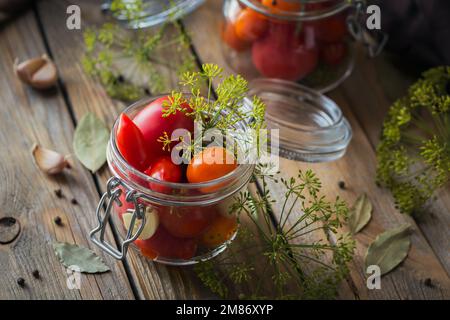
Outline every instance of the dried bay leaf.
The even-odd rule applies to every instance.
[[[100,257],[99,257],[91,250],[87,248],[73,244],[65,243],[58,243],[60,242],[52,244],[56,255],[59,259],[62,264],[67,268],[76,266],[79,271],[83,273],[101,273],[105,272],[110,271],[110,268],[104,264]]]
[[[377,237],[368,247],[365,259],[366,268],[371,265],[376,265],[380,267],[381,275],[388,273],[401,263],[407,256],[410,248],[410,224],[404,224],[398,227],[388,230],[377,236]]]
[[[94,173],[102,167],[106,160],[106,150],[109,139],[109,132],[103,123],[93,113],[87,113],[80,121],[75,131],[74,135],[73,146],[75,154],[85,167],[89,169]]]
[[[355,234],[362,230],[367,224],[371,218],[373,208],[372,204],[370,200],[366,194],[361,194],[363,195],[359,196],[349,214],[349,220],[348,222],[351,233]]]

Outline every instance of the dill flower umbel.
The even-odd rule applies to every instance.
[[[381,140],[377,148],[378,165],[377,170],[377,180],[390,189],[401,212],[409,214],[419,212],[438,189],[449,183],[450,174],[450,66],[445,66],[432,69],[424,73],[422,78],[410,87],[407,95],[393,104],[384,122]]]

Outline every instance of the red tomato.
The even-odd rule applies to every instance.
[[[148,176],[162,181],[171,182],[181,182],[182,178],[182,172],[181,167],[173,163],[170,156],[163,156],[155,161],[145,172]],[[149,187],[154,191],[167,194],[171,192],[171,188],[159,185],[156,183],[149,183]]]
[[[174,237],[171,235],[160,225],[153,236],[151,238],[144,240],[138,239],[134,242],[140,249],[142,254],[150,259],[154,259],[158,257],[164,258],[181,259],[187,260],[188,259],[193,258],[197,250],[197,242],[193,239],[183,239]]]
[[[118,188],[122,190],[121,196],[120,194],[119,199],[121,201],[122,205],[120,208],[116,202],[114,202],[114,207],[119,216],[123,223],[122,216],[127,210],[134,210],[134,204],[126,201],[126,194],[125,189],[121,186]]]
[[[161,156],[170,154],[168,150],[164,151],[162,143],[157,141],[162,136],[165,131],[170,138],[173,131],[177,129],[185,129],[191,132],[194,130],[194,123],[192,118],[188,116],[183,112],[179,111],[167,117],[162,117],[163,106],[163,102],[169,100],[169,96],[164,96],[152,102],[138,113],[133,120],[142,133],[146,143],[146,148],[152,155],[152,159],[153,161]],[[181,106],[187,110],[191,110],[189,105],[186,103]],[[179,142],[175,142],[172,144],[176,145]],[[148,168],[148,164],[144,170]]]
[[[200,207],[176,208],[172,207],[170,208],[165,208],[158,211],[161,223],[171,235],[181,238],[192,238],[200,236],[209,226],[216,214],[215,211],[211,211],[209,207]]]
[[[217,215],[216,219],[212,223],[209,229],[202,235],[201,240],[201,244],[211,248],[216,247],[222,244],[228,240],[233,236],[237,229],[238,224],[236,218],[234,217],[229,218],[222,215]]]
[[[236,35],[240,38],[251,42],[255,41],[264,36],[267,31],[268,27],[268,20],[262,15],[248,8],[240,12],[235,23],[235,27]]]
[[[338,43],[326,44],[322,46],[320,53],[321,60],[325,63],[332,66],[339,65],[345,58],[347,50],[345,43],[341,42]]]
[[[146,145],[146,141],[142,133],[132,120],[126,115],[122,113],[120,116],[116,139],[118,149],[125,160],[132,166],[140,171],[145,170],[149,165],[152,159],[152,155]]]
[[[262,4],[267,7],[273,12],[282,11],[300,11],[301,7],[301,5],[298,1],[280,0],[262,0]]]
[[[346,19],[345,15],[335,15],[328,18],[316,21],[317,31],[317,36],[320,41],[328,43],[333,43],[340,42],[344,39],[347,34],[347,28]]]
[[[231,48],[239,52],[245,51],[246,50],[250,47],[250,43],[247,41],[238,37],[236,33],[235,26],[232,22],[227,22],[222,29],[222,38],[225,43]]]
[[[293,81],[299,80],[307,75],[316,68],[318,60],[318,51],[314,43],[308,43],[303,39],[296,35],[295,25],[289,24],[284,24],[272,23],[268,35],[264,38],[254,43],[252,51],[252,56],[253,62],[258,71],[265,77],[278,78]]]
[[[213,180],[221,177],[231,172],[237,168],[237,164],[234,155],[224,148],[215,146],[213,147],[208,147],[194,156],[187,168],[187,178],[190,183],[199,183]]]

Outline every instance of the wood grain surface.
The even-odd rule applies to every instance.
[[[68,275],[56,258],[51,245],[56,241],[62,241],[92,247],[86,237],[95,220],[93,215],[98,197],[91,175],[76,161],[72,161],[72,168],[56,178],[47,176],[35,166],[30,148],[36,143],[64,154],[72,154],[71,144],[74,127],[59,88],[43,92],[38,92],[22,84],[14,74],[13,63],[16,58],[23,60],[38,56],[46,52],[33,12],[29,11],[9,24],[0,29],[0,81],[1,91],[0,114],[0,143],[1,149],[0,182],[0,217],[13,217],[20,222],[22,229],[18,238],[12,243],[0,246],[0,264],[2,268],[0,275],[0,299],[129,299],[134,297],[122,265],[102,254],[101,255],[113,271],[100,275],[82,276],[81,290],[69,290],[66,283]],[[57,226],[53,221],[56,216],[61,217],[63,226]],[[25,288],[20,287],[16,282],[19,277],[25,279]],[[40,280],[34,279],[31,273],[37,269],[41,276]],[[61,189],[64,198],[58,198],[53,191]],[[72,197],[84,205],[80,206],[71,204]],[[109,231],[108,239],[112,239]]]
[[[39,171],[33,162],[30,149],[34,143],[71,155],[73,130],[79,119],[87,112],[94,112],[109,128],[126,105],[108,97],[101,85],[84,73],[81,63],[83,52],[83,30],[100,25],[108,19],[100,10],[100,1],[81,0],[75,1],[48,0],[38,2],[34,8],[0,26],[0,159],[0,217],[14,217],[20,224],[22,229],[17,239],[8,244],[0,244],[0,266],[7,271],[0,273],[0,299],[213,299],[218,298],[201,284],[191,268],[169,267],[151,262],[132,250],[124,263],[112,260],[89,242],[88,234],[95,224],[94,210],[111,172],[105,167],[94,176],[73,157],[72,168],[56,178],[49,177]],[[299,169],[313,168],[322,181],[326,197],[333,200],[338,194],[351,205],[362,192],[367,193],[374,206],[372,221],[356,236],[357,248],[349,279],[341,285],[339,292],[340,299],[450,299],[450,235],[450,190],[443,190],[429,209],[430,214],[415,220],[398,212],[388,191],[376,186],[374,182],[376,163],[375,150],[383,118],[390,104],[404,92],[416,75],[406,74],[385,55],[374,60],[367,59],[363,50],[359,48],[355,72],[345,83],[329,95],[343,110],[353,129],[354,137],[344,158],[334,162],[323,164],[308,164],[281,159],[282,176],[296,175]],[[412,247],[408,257],[397,269],[382,278],[382,290],[367,290],[363,256],[369,244],[379,233],[403,223],[409,223],[413,226]],[[222,1],[207,0],[203,7],[181,21],[192,39],[192,51],[183,53],[195,56],[198,63],[212,62],[224,66],[226,73],[231,73],[222,55],[219,31]],[[103,258],[112,271],[101,275],[83,276],[81,290],[69,290],[66,284],[67,272],[56,259],[51,245],[55,241],[65,241],[90,247]],[[51,55],[58,67],[60,82],[56,88],[47,92],[38,92],[22,84],[15,75],[12,67],[15,58],[24,59],[44,54]],[[82,9],[82,30],[69,30],[65,27],[67,6],[76,2]],[[157,58],[173,63],[180,60],[178,53],[168,51]],[[176,74],[166,69],[159,70],[173,87],[177,85]],[[278,200],[282,200],[284,195],[282,190],[272,184],[271,189]],[[115,225],[107,232],[109,241],[114,242]],[[62,218],[63,226],[59,227],[52,221],[57,215]],[[31,273],[38,269],[43,279],[34,279]],[[22,276],[27,284],[22,288],[15,282]],[[304,240],[324,238],[323,234],[317,233]],[[61,188],[64,198],[57,198],[53,192]],[[338,187],[338,181],[345,181],[345,191]],[[78,205],[71,204],[71,198],[77,199]],[[279,207],[274,206],[275,215],[279,213]]]
[[[353,129],[353,139],[344,158],[337,161],[324,164],[310,164],[300,163],[282,159],[280,166],[280,170],[285,177],[295,175],[300,168],[312,168],[322,180],[326,195],[333,199],[337,193],[351,205],[362,192],[366,192],[369,196],[374,205],[374,214],[369,226],[356,236],[357,242],[357,251],[352,272],[351,287],[356,289],[354,293],[358,297],[364,299],[411,299],[444,298],[450,296],[450,280],[446,271],[414,220],[398,213],[388,192],[377,187],[374,182],[376,163],[374,147],[360,123],[355,116],[354,110],[364,109],[367,114],[367,122],[370,122],[371,115],[363,102],[368,96],[360,94],[359,86],[368,86],[364,93],[370,90],[377,91],[382,89],[372,77],[368,85],[360,73],[359,65],[365,66],[374,62],[359,56],[357,67],[349,82],[353,83],[351,97],[360,96],[359,104],[347,98],[340,88],[330,93],[330,97],[342,108]],[[395,272],[384,276],[383,290],[368,290],[365,284],[366,280],[364,269],[364,256],[368,245],[380,233],[387,229],[403,223],[410,223],[416,231],[412,235],[413,246],[408,258]],[[221,22],[221,1],[210,1],[185,20],[186,28],[190,34],[196,51],[201,61],[210,61],[227,66],[221,50],[221,41],[219,37],[211,37],[207,30],[219,30]],[[338,189],[338,181],[345,181],[347,188],[346,192]],[[423,283],[429,278],[437,285],[431,288]],[[234,72],[229,67],[225,67],[226,73]],[[279,198],[284,197],[280,191]]]

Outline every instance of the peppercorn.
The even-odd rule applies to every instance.
[[[38,270],[34,270],[32,273],[32,274],[35,279],[39,279],[40,278],[40,274]]]
[[[25,285],[25,279],[20,277],[20,278],[17,279],[17,283],[20,287],[24,287]]]
[[[73,199],[72,197],[71,202],[73,205],[78,205],[78,201],[74,198]]]
[[[339,188],[341,189],[345,189],[345,182],[343,181],[339,181],[338,184]]]
[[[424,282],[425,286],[432,288],[434,287],[434,284],[433,284],[431,279],[430,278],[426,278]]]
[[[54,218],[54,223],[59,226],[60,226],[62,225],[62,221],[61,217],[57,216]]]
[[[63,194],[61,189],[57,189],[55,190],[54,191],[55,195],[59,198],[63,198]]]

